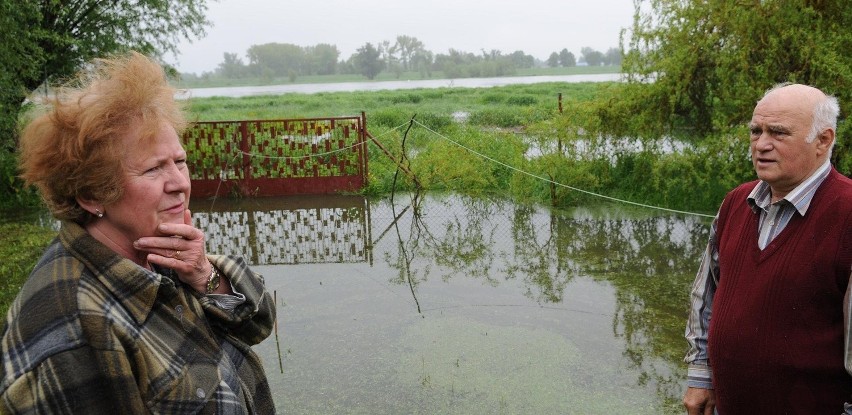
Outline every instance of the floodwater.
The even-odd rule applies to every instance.
[[[707,219],[608,205],[557,210],[496,199],[433,194],[423,197],[397,193],[395,200],[345,196],[197,200],[192,205],[196,220],[208,231],[208,251],[218,253],[243,253],[275,295],[278,317],[276,332],[254,349],[262,356],[279,414],[646,414],[683,413],[679,402],[685,386],[683,331],[688,290],[707,236]]]
[[[202,98],[218,96],[227,97],[239,97],[259,95],[275,95],[287,93],[306,93],[367,91],[427,88],[456,87],[477,88],[501,86],[516,84],[528,84],[548,82],[593,82],[616,81],[620,80],[622,74],[616,73],[603,74],[540,76],[525,76],[481,78],[444,79],[353,82],[306,84],[293,84],[258,86],[203,88],[185,89],[186,93],[178,94],[178,98]]]

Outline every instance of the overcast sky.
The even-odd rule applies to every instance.
[[[245,53],[251,45],[269,43],[289,43],[304,47],[324,43],[335,45],[341,53],[340,58],[347,59],[368,41],[375,46],[386,39],[393,43],[398,35],[414,36],[423,43],[425,48],[435,53],[446,53],[450,48],[478,54],[483,50],[498,50],[506,54],[519,50],[544,61],[551,53],[566,48],[579,58],[581,48],[588,46],[602,52],[618,46],[620,29],[631,26],[634,0],[319,0],[208,0],[208,17],[213,23],[204,38],[184,41],[178,45],[179,54],[168,58],[182,72],[200,73],[214,70],[223,60],[223,52],[235,53],[247,64]]]

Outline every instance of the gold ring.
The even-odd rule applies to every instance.
[[[173,258],[178,259],[179,259],[181,252],[180,250],[175,250],[174,255],[173,253]]]

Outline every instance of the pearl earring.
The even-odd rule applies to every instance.
[[[98,218],[102,218],[104,215],[104,213],[97,209],[96,208],[95,213]]]

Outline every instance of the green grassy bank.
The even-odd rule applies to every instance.
[[[0,254],[4,260],[0,262],[0,313],[4,318],[12,301],[17,294],[26,278],[31,271],[44,249],[56,235],[56,231],[39,225],[28,223],[16,223],[0,223]]]
[[[366,91],[307,94],[292,93],[270,96],[193,98],[186,103],[192,120],[240,120],[343,116],[367,114],[367,130],[399,159],[404,158],[424,189],[470,193],[491,193],[558,206],[602,200],[591,193],[664,208],[713,213],[727,190],[750,175],[745,131],[735,131],[710,137],[692,137],[690,131],[663,137],[626,133],[613,136],[597,114],[620,98],[611,92],[615,83],[545,83],[484,88],[451,87],[389,91]],[[368,194],[389,193],[394,185],[410,190],[415,184],[411,178],[393,181],[396,163],[371,144]],[[418,123],[405,135],[407,125],[413,117]],[[624,123],[638,122],[624,114]],[[561,93],[562,113],[558,100]]]

